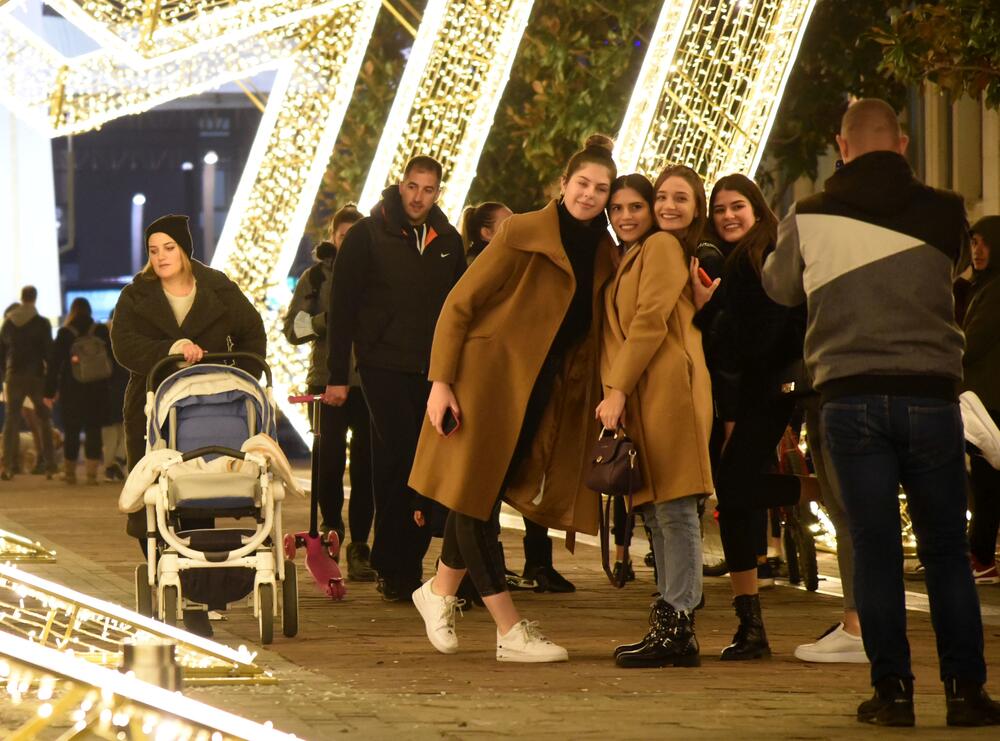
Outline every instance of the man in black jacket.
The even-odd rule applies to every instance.
[[[407,485],[430,389],[427,376],[433,333],[445,298],[464,271],[466,264],[462,239],[437,205],[442,175],[441,164],[429,157],[419,155],[408,162],[400,184],[388,187],[370,215],[351,228],[338,254],[333,275],[329,314],[337,320],[328,323],[329,377],[324,402],[340,406],[348,398],[351,346],[355,350],[362,386],[372,417],[374,432],[372,444],[373,482],[376,509],[372,564],[379,574],[380,589],[387,601],[405,600],[422,583],[422,560],[429,544],[430,528],[417,526],[413,514],[414,493]]]
[[[6,401],[6,414],[3,429],[3,451],[4,467],[0,475],[0,479],[10,480],[16,468],[16,455],[22,407],[26,398],[30,398],[41,426],[43,456],[36,470],[44,470],[50,479],[54,470],[54,454],[50,411],[44,402],[44,383],[47,359],[52,345],[51,325],[36,310],[37,289],[26,285],[21,291],[21,302],[8,310],[0,327],[0,364],[4,369],[4,397]]]
[[[893,109],[882,100],[858,100],[845,114],[837,141],[845,165],[825,183],[823,192],[797,203],[781,225],[777,246],[763,267],[763,285],[773,300],[788,305],[809,304],[804,356],[821,398],[821,424],[847,512],[854,542],[856,599],[875,695],[857,708],[858,721],[894,726],[914,725],[913,680],[907,637],[898,495],[903,485],[923,565],[946,699],[948,725],[1000,725],[1000,706],[985,693],[986,671],[981,613],[970,567],[967,535],[963,425],[956,394],[962,378],[963,336],[955,323],[952,290],[953,268],[969,245],[964,205],[959,195],[930,188],[916,180],[904,156],[907,143]]]

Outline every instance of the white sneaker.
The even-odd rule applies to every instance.
[[[434,593],[431,587],[433,577],[412,593],[412,601],[423,619],[427,636],[434,648],[443,654],[452,654],[458,652],[458,640],[455,630],[455,612],[458,607],[458,599],[454,596],[440,596]]]
[[[838,623],[829,629],[815,642],[798,646],[794,652],[794,656],[800,660],[808,662],[833,663],[868,663],[861,636],[854,636],[846,632],[843,623]]]
[[[566,649],[551,642],[538,630],[538,623],[521,620],[504,635],[497,632],[497,645],[496,660],[502,662],[539,663],[567,661],[569,657]]]

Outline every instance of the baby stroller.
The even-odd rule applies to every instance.
[[[283,555],[281,506],[286,488],[272,470],[282,456],[275,442],[276,426],[271,373],[263,359],[251,353],[206,353],[204,362],[174,371],[153,389],[160,372],[184,358],[174,354],[159,362],[149,374],[146,388],[147,454],[137,467],[144,466],[151,482],[143,496],[147,525],[147,562],[136,567],[136,610],[173,626],[185,608],[221,610],[249,602],[258,620],[261,643],[271,644],[280,581],[282,630],[286,637],[297,635],[298,619],[296,566]],[[264,369],[266,390],[246,371],[221,361],[248,360]],[[253,519],[254,528],[215,528],[210,522],[217,517]],[[182,519],[207,521],[208,525],[184,530]]]

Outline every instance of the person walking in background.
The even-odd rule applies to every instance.
[[[4,372],[4,395],[6,407],[3,431],[3,465],[0,471],[0,480],[11,480],[14,474],[22,407],[26,398],[30,399],[39,420],[42,446],[39,451],[41,470],[51,479],[55,468],[51,412],[44,402],[46,369],[52,345],[51,327],[47,319],[39,315],[36,308],[37,290],[32,286],[25,286],[21,292],[21,301],[5,312],[0,331],[0,367]]]
[[[757,577],[757,557],[765,533],[768,508],[817,499],[820,493],[815,478],[769,473],[776,460],[776,449],[794,409],[794,401],[779,394],[779,372],[802,354],[803,315],[769,300],[761,285],[760,272],[764,257],[776,242],[777,220],[756,184],[743,175],[735,174],[722,177],[714,186],[709,203],[709,236],[727,255],[718,289],[696,318],[700,326],[708,328],[708,363],[715,368],[715,393],[725,437],[715,474],[720,532],[734,596],[733,605],[740,623],[731,644],[722,651],[721,660],[744,660],[770,657],[771,653],[763,623]]]
[[[416,497],[407,484],[430,388],[427,376],[434,326],[446,297],[467,267],[461,237],[436,204],[441,189],[442,167],[433,157],[417,156],[408,161],[400,183],[386,188],[371,214],[352,226],[337,255],[328,312],[336,320],[328,322],[328,382],[323,401],[338,407],[348,402],[352,346],[373,426],[372,453],[375,529],[371,563],[378,573],[379,588],[386,601],[405,601],[422,580],[422,561],[430,543],[431,527],[420,527],[414,519]]]
[[[586,451],[598,432],[592,415],[599,398],[598,360],[603,287],[613,271],[610,240],[604,210],[616,172],[609,138],[592,135],[584,148],[571,157],[561,180],[562,198],[535,212],[511,216],[448,297],[437,321],[429,374],[433,383],[410,481],[414,490],[450,508],[437,573],[412,595],[431,645],[444,654],[459,650],[454,627],[456,592],[468,571],[496,625],[496,657],[498,661],[545,662],[568,660],[568,651],[546,639],[534,623],[522,619],[511,597],[490,516],[500,497],[536,523],[569,531],[597,532],[597,497],[583,485]]]
[[[913,679],[907,635],[898,493],[903,484],[925,577],[946,699],[948,725],[1000,725],[1000,705],[985,693],[986,670],[981,613],[968,556],[963,426],[957,396],[963,373],[963,339],[954,317],[952,274],[968,243],[964,205],[959,195],[933,189],[918,182],[904,156],[908,141],[891,106],[878,98],[855,101],[844,115],[837,140],[844,166],[826,181],[823,192],[797,203],[782,222],[779,241],[762,274],[768,295],[788,306],[807,304],[806,362],[822,398],[821,423],[849,518],[855,551],[855,590],[865,650],[871,662],[873,697],[857,706],[857,720],[884,726],[914,725]]]
[[[108,352],[112,365],[112,372],[107,384],[108,392],[105,421],[101,431],[102,439],[104,474],[106,480],[110,482],[124,481],[125,477],[126,457],[124,427],[124,404],[125,392],[129,379],[129,372],[114,359],[109,340],[108,345]],[[107,324],[109,334],[113,323],[114,311],[112,311]]]
[[[60,406],[64,433],[64,457],[65,479],[68,484],[75,484],[81,432],[85,437],[84,454],[86,484],[98,485],[98,473],[103,461],[102,427],[107,417],[108,380],[111,376],[110,339],[107,327],[94,321],[89,301],[81,296],[73,300],[63,325],[57,333],[48,364],[45,388],[45,403],[50,409],[57,400]]]
[[[1000,250],[1000,216],[988,216],[977,221],[971,228],[971,259],[972,275],[969,297],[962,327],[965,334],[965,352],[963,358],[964,380],[963,389],[972,391],[978,396],[995,422],[1000,426],[1000,286],[998,260],[992,260],[992,253]],[[969,525],[969,534],[973,575],[977,584],[994,584],[1000,582],[996,561],[997,534],[1000,527],[1000,472],[991,465],[978,450],[970,447],[971,517]]]
[[[349,390],[346,402],[342,406],[320,405],[322,448],[319,452],[319,505],[322,517],[321,531],[335,530],[341,543],[345,533],[342,511],[345,497],[343,480],[348,456],[348,430],[351,434],[349,447],[351,493],[348,506],[348,518],[351,540],[347,547],[348,578],[355,581],[374,581],[376,575],[370,564],[368,540],[374,517],[371,470],[371,427],[369,411],[362,392],[359,376],[352,361],[349,371]],[[351,227],[363,218],[353,203],[336,211],[330,226],[329,241],[322,241],[315,249],[316,264],[304,271],[297,284],[284,321],[284,335],[293,344],[311,343],[310,358],[307,380],[309,394],[323,394],[326,386],[328,349],[327,332],[329,297],[336,255]]]
[[[548,534],[549,529],[523,517],[525,532],[523,543],[525,560],[521,578],[509,572],[508,585],[512,588],[522,588],[533,583],[535,592],[571,593],[575,591],[575,585],[554,568],[552,556],[552,541]],[[469,265],[480,255],[495,235],[501,223],[511,216],[512,212],[504,204],[496,202],[486,202],[475,206],[468,206],[463,213],[462,224],[462,234],[466,247],[467,261]],[[498,501],[494,518],[498,539],[500,531],[499,518],[500,509]]]
[[[644,486],[633,497],[651,534],[660,596],[651,609],[649,633],[637,643],[620,646],[614,651],[618,667],[700,666],[700,651],[694,629],[694,611],[702,597],[702,555],[698,497],[714,492],[708,446],[713,416],[710,380],[703,353],[700,331],[693,326],[695,308],[689,283],[691,253],[672,233],[659,231],[654,216],[656,191],[644,175],[632,174],[614,180],[608,210],[621,250],[617,272],[606,290],[601,363],[604,398],[595,411],[605,429],[617,431],[620,425],[631,435],[639,450]]]

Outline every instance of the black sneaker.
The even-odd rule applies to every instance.
[[[509,570],[505,571],[507,587],[509,591],[534,591],[538,585],[534,580],[528,579]]]
[[[634,581],[636,577],[631,560],[625,564],[619,561],[616,561],[613,568],[613,578],[616,584],[620,582],[622,569],[624,569],[625,573],[624,583]]]
[[[861,703],[857,709],[857,721],[881,726],[898,727],[910,727],[915,725],[913,698],[913,679],[903,679],[891,676],[875,682],[873,697]]]
[[[945,681],[947,716],[947,725],[970,727],[1000,725],[1000,703],[991,699],[982,684],[973,681],[950,679]]]
[[[207,638],[213,637],[214,632],[209,619],[208,613],[203,610],[191,610],[185,609],[183,612],[183,623],[185,630],[196,635]]]
[[[403,582],[392,579],[388,579],[379,577],[376,586],[377,591],[382,595],[383,602],[412,602],[412,593],[422,585],[419,583]]]
[[[541,593],[545,592],[560,593],[571,593],[576,591],[575,585],[563,576],[553,566],[540,566],[532,569],[526,568],[523,575],[525,579],[533,580],[536,583],[535,592]]]

